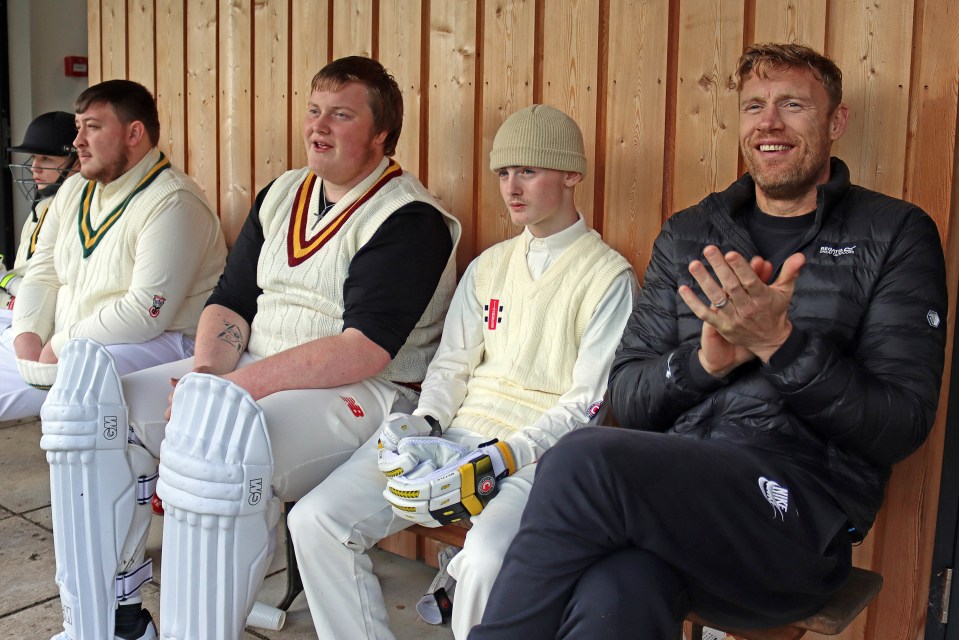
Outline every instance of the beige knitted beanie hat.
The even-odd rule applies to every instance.
[[[509,116],[496,133],[490,155],[490,169],[495,172],[505,167],[524,166],[586,173],[586,161],[582,134],[576,122],[562,111],[546,105],[536,104],[518,111]]]

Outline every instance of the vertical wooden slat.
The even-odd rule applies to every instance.
[[[126,38],[127,14],[125,0],[101,0],[102,45],[101,50],[102,59],[101,64],[103,80],[112,79],[121,79],[127,77],[126,57]]]
[[[669,11],[666,5],[658,0],[614,0],[610,2],[609,63],[607,88],[606,207],[604,222],[604,239],[631,261],[637,276],[642,275],[648,262],[653,240],[658,233],[661,225],[663,167],[665,142],[667,47]]]
[[[288,4],[284,2],[271,2],[256,0],[254,4],[254,99],[253,138],[254,160],[253,169],[254,191],[258,191],[288,168],[288,103],[289,73],[287,35],[289,28]]]
[[[481,168],[488,168],[488,156],[496,132],[504,120],[514,112],[533,103],[533,99],[535,7],[532,0],[507,1],[503,0],[488,0],[485,4],[483,47],[485,58],[483,65],[483,92]],[[513,225],[500,195],[497,178],[488,170],[480,170],[479,217],[477,235],[479,251],[516,234],[520,229]]]
[[[421,77],[422,50],[420,46],[422,26],[422,5],[420,0],[409,0],[402,2],[384,2],[380,3],[378,59],[392,73],[402,92],[404,104],[404,115],[402,132],[396,151],[396,159],[404,169],[418,175],[420,171],[420,119],[424,89]]]
[[[904,2],[878,3],[866,0],[847,0],[829,3],[829,21],[831,25],[843,25],[842,29],[830,30],[827,52],[843,70],[844,98],[850,108],[849,123],[845,136],[834,146],[834,154],[844,159],[850,168],[853,182],[896,197],[902,196],[906,137],[908,129],[908,111],[913,13],[913,4]]]
[[[102,56],[101,51],[102,43],[101,12],[100,0],[87,0],[88,58],[88,87],[98,83],[102,80]]]
[[[156,0],[156,14],[157,86],[156,93],[161,129],[161,138],[159,146],[171,159],[173,163],[185,169],[187,165],[185,91],[185,57],[184,24],[185,15],[184,0]]]
[[[219,211],[218,202],[218,133],[219,125],[217,107],[217,0],[191,0],[186,4],[187,44],[187,72],[186,77],[188,150],[186,166],[188,171],[204,191],[215,211]]]
[[[586,151],[588,169],[585,178],[576,189],[576,199],[577,209],[584,214],[588,224],[592,226],[595,179],[597,102],[599,21],[600,13],[599,0],[571,0],[564,3],[551,4],[542,19],[544,41],[564,42],[564,46],[543,57],[542,86],[542,102],[558,108],[570,115],[578,123],[583,134]]]
[[[301,127],[311,91],[311,81],[316,72],[328,62],[329,40],[328,18],[329,12],[329,0],[293,0],[293,10],[290,21],[291,43],[291,67],[290,74],[291,98],[289,132],[290,158],[290,166],[295,168],[305,166],[306,162],[305,144],[301,132]]]
[[[457,253],[457,263],[460,274],[475,255],[476,219],[474,215],[475,197],[473,153],[476,91],[475,83],[477,58],[476,37],[476,0],[430,0],[430,77],[427,83],[430,88],[428,127],[428,183],[430,189],[461,222],[462,233]]]
[[[743,3],[728,0],[684,0],[680,5],[680,18],[677,101],[676,110],[674,174],[676,178],[671,208],[675,211],[696,203],[709,193],[726,187],[737,178],[738,146],[738,101],[733,78],[735,62],[740,54],[743,35]]]
[[[945,245],[956,236],[955,222],[949,216],[956,206],[952,199],[954,175],[943,168],[955,166],[955,151],[957,112],[957,91],[959,87],[959,42],[954,29],[959,22],[959,7],[955,3],[927,1],[916,3],[911,81],[909,88],[908,134],[905,161],[904,198],[922,207],[937,221]],[[876,629],[899,628],[910,637],[918,637],[929,600],[924,586],[930,581],[945,433],[948,382],[943,388],[938,419],[926,443],[920,450],[895,468],[887,492],[883,516],[890,522],[881,542],[881,558],[903,558],[897,565],[883,560],[883,574],[896,571],[886,579],[898,587],[882,594],[869,615]],[[947,271],[954,275],[947,283],[955,301],[957,253],[946,251]],[[891,597],[903,600],[901,609],[886,604]],[[948,381],[953,372],[952,363],[947,361],[944,379]],[[890,616],[907,615],[910,623],[898,622]],[[949,318],[953,325],[950,332],[954,336],[954,318]],[[951,342],[945,353],[952,353]]]
[[[913,7],[903,3],[878,3],[851,1],[829,4],[829,25],[843,24],[844,28],[829,30],[826,49],[844,71],[844,99],[850,107],[849,125],[845,135],[834,147],[834,154],[844,159],[850,167],[853,182],[895,196],[902,195],[905,158],[913,24]],[[853,554],[856,565],[880,567],[889,584],[899,584],[899,579],[915,572],[917,540],[915,503],[889,505],[880,513],[873,533]],[[850,638],[859,637],[871,629],[881,628],[892,637],[910,637],[908,614],[913,599],[894,587],[883,591],[867,617],[858,619],[843,636]],[[902,464],[895,472],[888,492],[895,502],[897,478],[903,478]],[[914,477],[904,482],[915,488],[922,480]],[[889,554],[887,540],[894,540],[896,551]]]
[[[128,8],[128,51],[129,55],[128,68],[128,78],[142,84],[152,93],[156,93],[155,66],[155,27],[154,0],[130,0]]]
[[[219,96],[221,161],[219,167],[221,225],[228,244],[232,245],[245,219],[254,196],[252,168],[253,162],[252,138],[251,133],[254,129],[253,120],[250,70],[253,64],[251,36],[252,0],[220,0],[219,21],[220,36],[219,47]]]
[[[350,55],[372,56],[373,47],[372,40],[372,25],[373,15],[372,0],[333,0],[334,21],[333,54],[334,59]]]
[[[943,238],[955,223],[949,219],[951,200],[951,181],[942,179],[944,174],[943,165],[953,165],[956,133],[957,95],[959,88],[959,42],[954,29],[959,22],[959,4],[927,1],[922,4],[924,11],[916,19],[920,22],[922,39],[913,45],[917,61],[910,89],[911,108],[908,123],[908,137],[904,197],[920,206],[936,220]]]
[[[783,42],[804,44],[821,52],[825,49],[826,26],[826,10],[827,0],[762,0],[757,2],[754,18],[754,42]]]
[[[829,21],[841,20],[846,28],[828,33],[827,50],[844,72],[844,100],[849,106],[849,125],[845,134],[832,151],[849,165],[853,182],[895,196],[902,195],[905,170],[905,156],[912,57],[913,7],[902,3],[845,2],[829,4]],[[872,533],[853,554],[856,565],[878,568],[883,573],[887,585],[896,585],[883,590],[866,616],[858,618],[842,636],[849,639],[868,636],[880,629],[889,638],[917,637],[918,619],[909,620],[915,597],[926,599],[915,589],[899,590],[902,583],[916,585],[919,507],[921,502],[915,499],[922,484],[922,469],[910,474],[914,458],[895,468],[887,493],[885,508],[880,512]],[[905,484],[911,496],[903,500],[901,484]]]

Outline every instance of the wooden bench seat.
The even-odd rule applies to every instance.
[[[805,619],[789,625],[766,629],[741,630],[725,628],[703,619],[693,613],[687,618],[692,624],[691,640],[701,640],[703,627],[709,627],[746,640],[796,640],[811,631],[825,635],[836,635],[842,632],[866,607],[880,591],[883,581],[882,576],[872,571],[853,567],[847,582],[819,611]]]
[[[792,624],[774,628],[745,630],[725,628],[700,617],[694,611],[686,618],[691,631],[691,640],[702,640],[704,627],[710,627],[745,640],[797,640],[808,632],[814,632],[825,635],[836,635],[842,632],[868,605],[880,591],[883,581],[882,575],[868,570],[853,567],[847,582],[819,611],[805,619]],[[462,548],[470,524],[466,522],[435,528],[414,525],[406,531],[438,542]],[[302,586],[292,549],[292,540],[287,539],[288,591],[280,608],[286,610],[301,590]],[[683,638],[681,629],[678,640]]]
[[[466,535],[471,525],[467,521],[462,523],[452,524],[436,528],[432,528],[419,525],[413,525],[406,530],[411,533],[431,539],[441,543],[457,547],[462,548],[464,544]]]
[[[691,627],[691,640],[702,640],[703,627],[709,627],[746,640],[796,640],[811,631],[825,635],[838,635],[858,616],[880,591],[883,581],[881,575],[868,570],[853,567],[847,582],[819,611],[805,619],[789,625],[768,629],[738,630],[715,625],[693,613],[687,618]],[[435,528],[413,525],[408,531],[444,544],[462,547],[470,524],[466,522]]]

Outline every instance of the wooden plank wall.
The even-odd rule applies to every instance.
[[[305,162],[300,128],[312,74],[333,57],[357,53],[380,58],[394,73],[405,95],[406,115],[397,160],[418,175],[464,224],[457,262],[461,270],[481,249],[514,234],[488,166],[488,152],[496,129],[511,112],[537,101],[552,104],[574,115],[586,135],[590,171],[576,198],[588,221],[643,274],[657,230],[667,215],[730,183],[739,174],[737,98],[731,74],[744,43],[777,40],[805,42],[832,55],[844,71],[851,126],[835,151],[849,163],[855,182],[921,204],[937,221],[947,253],[952,301],[959,272],[954,194],[959,48],[959,4],[947,0],[631,0],[88,0],[90,82],[120,77],[135,78],[156,93],[161,116],[163,150],[197,179],[220,213],[228,239],[234,238],[257,191],[282,171]],[[841,637],[898,640],[922,636],[942,457],[944,405],[934,432],[924,449],[896,468],[884,510],[871,536],[855,552],[856,563],[881,570],[887,581],[879,601]]]

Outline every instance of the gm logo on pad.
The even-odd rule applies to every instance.
[[[256,506],[260,501],[262,497],[263,483],[261,478],[256,478],[249,481],[249,492],[248,503],[252,506]]]

